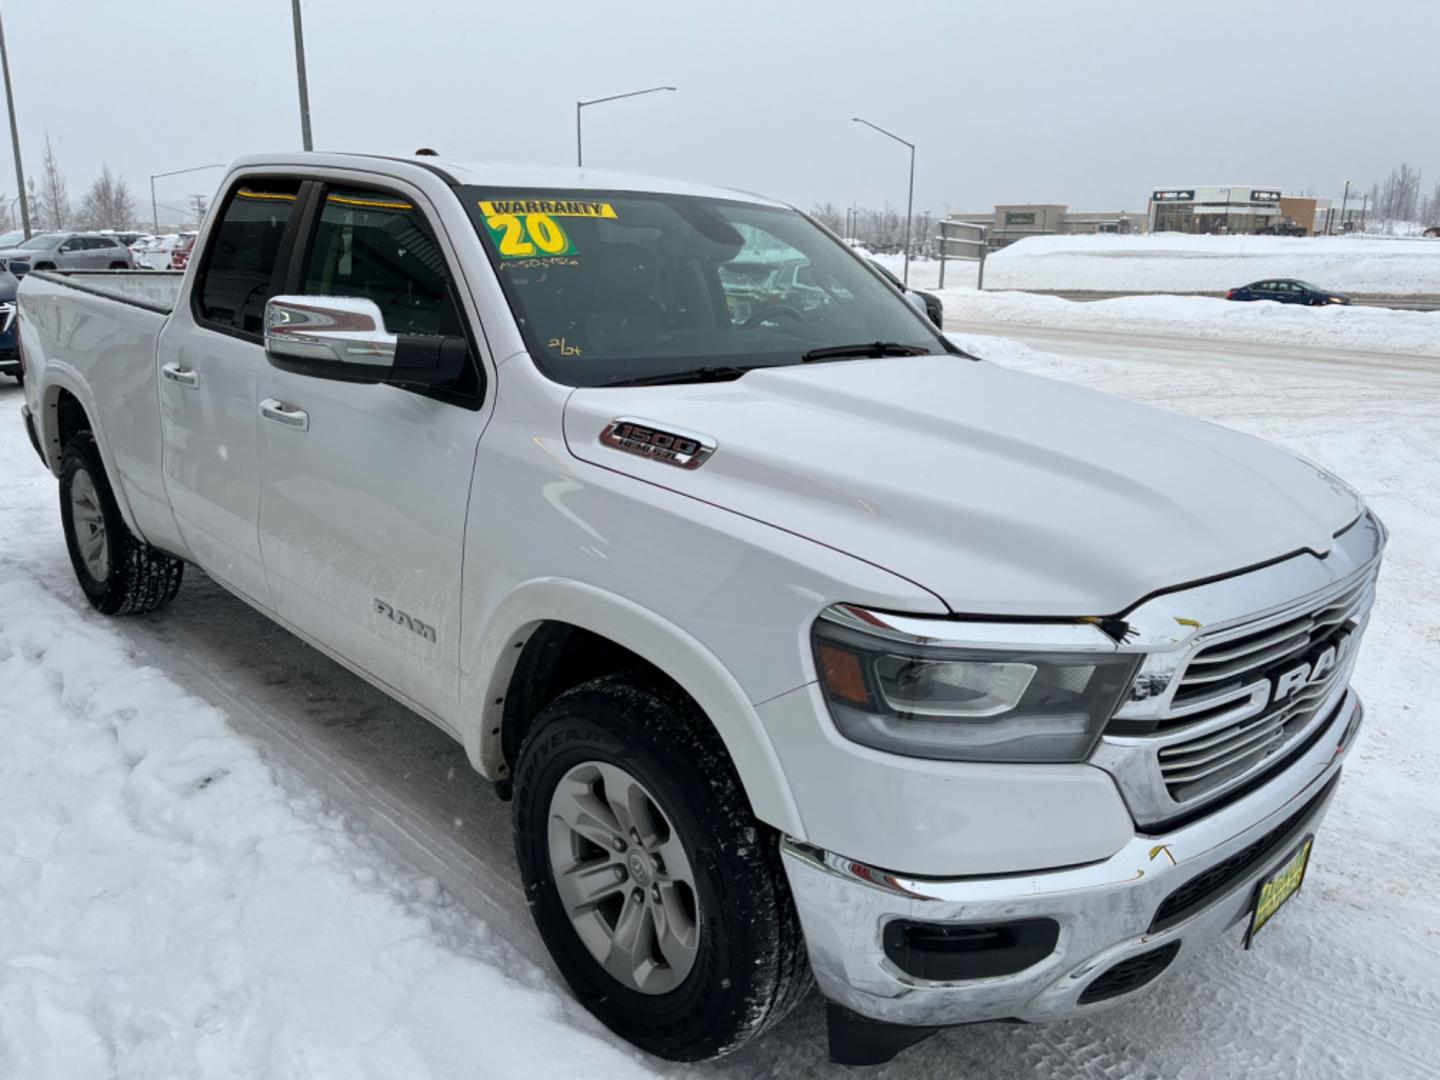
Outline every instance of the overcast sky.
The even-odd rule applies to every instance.
[[[799,204],[905,205],[906,149],[849,120],[860,115],[917,143],[916,212],[979,209],[998,202],[1055,201],[1077,209],[1142,210],[1152,187],[1234,182],[1337,195],[1348,177],[1363,189],[1403,159],[1422,169],[1426,192],[1440,179],[1440,2],[1433,0],[1107,2],[1064,0],[731,0],[721,3],[566,0],[496,4],[479,0],[303,0],[315,147],[406,154],[425,144],[460,159],[573,163],[575,100],[671,82],[680,90],[586,109],[587,163],[748,188]],[[122,172],[148,215],[148,174],[300,144],[289,0],[5,0],[3,7],[25,166],[37,174],[48,130],[77,202],[103,161]],[[183,206],[189,193],[212,191],[219,171],[159,181],[161,203]],[[0,190],[15,195],[12,168],[0,178]]]

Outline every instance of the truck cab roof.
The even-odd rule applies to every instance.
[[[262,167],[287,166],[303,168],[363,168],[373,170],[377,162],[400,164],[436,173],[457,184],[492,187],[547,188],[562,190],[625,191],[684,195],[732,200],[778,207],[787,204],[747,191],[643,174],[575,167],[520,163],[470,162],[435,156],[399,156],[374,154],[290,151],[281,153],[250,155],[236,161],[231,171]]]

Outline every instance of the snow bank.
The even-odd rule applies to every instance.
[[[997,289],[1200,292],[1222,290],[1270,277],[1287,277],[1313,281],[1323,287],[1352,292],[1405,295],[1440,293],[1440,241],[1408,238],[1197,236],[1165,233],[1127,236],[1057,236],[1025,238],[988,257],[985,285]]]
[[[1021,292],[997,292],[947,288],[940,293],[947,319],[1138,334],[1161,334],[1241,341],[1440,356],[1440,311],[1423,312],[1361,306],[1304,308],[1267,301],[1242,303],[1204,297],[1139,296],[1084,302]]]
[[[251,743],[234,732],[220,713],[184,693],[160,672],[139,666],[112,629],[46,591],[28,569],[0,564],[0,952],[0,1076],[29,1080],[126,1077],[360,1078],[637,1076],[649,1073],[641,1058],[609,1038],[556,986],[440,893],[432,880],[416,878],[367,846],[332,805],[286,796]]]

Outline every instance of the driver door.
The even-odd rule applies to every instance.
[[[471,481],[478,442],[488,412],[477,340],[453,272],[455,255],[417,195],[335,183],[321,191],[311,240],[287,291],[304,295],[367,298],[378,304],[389,332],[469,337],[469,373],[453,391],[424,391],[333,381],[266,366],[259,386],[261,461],[260,548],[278,614],[286,621],[433,716],[451,722],[458,713],[461,561]]]

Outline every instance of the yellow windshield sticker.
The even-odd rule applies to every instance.
[[[523,215],[543,214],[552,217],[582,217],[616,219],[617,215],[611,203],[569,200],[528,199],[481,200],[478,205],[486,218],[497,215]]]

